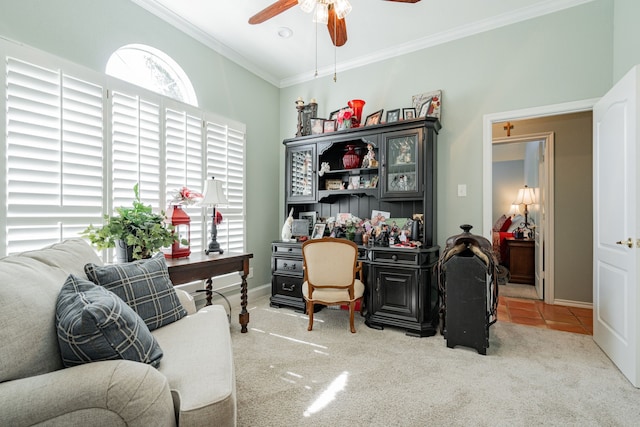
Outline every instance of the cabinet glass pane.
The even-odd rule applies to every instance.
[[[312,196],[312,181],[313,177],[312,158],[312,149],[307,150],[291,151],[291,191],[290,196],[294,197],[307,196]]]
[[[385,190],[388,192],[412,192],[417,190],[417,165],[416,161],[418,153],[418,138],[417,134],[406,136],[389,138],[386,145],[388,162],[386,186]]]

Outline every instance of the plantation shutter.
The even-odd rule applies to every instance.
[[[182,187],[186,187],[190,190],[201,193],[203,189],[203,164],[202,121],[199,114],[190,114],[185,111],[166,107],[165,112],[166,171],[166,177],[167,199],[169,203],[173,197]],[[203,225],[201,216],[202,208],[198,205],[184,205],[183,209],[191,218],[191,252],[199,252],[204,250],[204,245],[208,243],[208,236]]]
[[[216,118],[205,121],[207,156],[207,177],[214,176],[216,180],[221,180],[224,184],[224,189],[229,204],[218,207],[223,216],[223,222],[217,227],[218,235],[217,240],[225,250],[232,252],[243,252],[245,247],[244,231],[245,217],[245,130],[244,125],[230,122],[221,120]]]
[[[103,187],[103,89],[98,85],[65,75],[59,70],[49,69],[6,56],[6,204],[6,226],[3,252],[7,254],[34,249],[68,238],[76,237],[91,222],[101,221]]]
[[[143,99],[139,96],[115,91],[111,95],[112,161],[112,202],[109,213],[116,207],[125,206],[130,207],[134,198],[133,186],[138,182],[141,199],[145,204],[150,205],[157,211],[163,208],[164,200],[161,196],[161,185],[162,181],[161,168],[160,108],[158,104]]]

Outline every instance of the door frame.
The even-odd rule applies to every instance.
[[[492,170],[493,124],[500,122],[521,120],[568,114],[593,110],[593,106],[600,98],[593,98],[584,100],[542,106],[488,114],[483,115],[483,235],[491,241],[493,212],[492,211]],[[555,299],[554,288],[553,252],[554,236],[550,233],[550,229],[546,226],[549,239],[544,239],[547,246],[545,253],[546,266],[544,292],[545,303],[554,304]]]
[[[536,291],[539,299],[544,299],[546,303],[551,303],[547,300],[554,294],[553,281],[547,283],[546,276],[554,277],[553,264],[554,247],[553,243],[554,229],[554,185],[555,181],[554,172],[554,131],[540,133],[494,138],[492,142],[493,146],[498,145],[534,142],[542,142],[544,149],[542,159],[537,165],[542,183],[539,190],[538,199],[543,201],[543,207],[539,209],[540,214],[539,218],[542,234],[538,233],[537,229],[534,237],[536,241],[535,250]],[[492,191],[492,200],[494,195]]]

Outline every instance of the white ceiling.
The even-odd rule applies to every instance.
[[[378,61],[524,20],[588,2],[593,0],[422,0],[416,4],[374,0],[349,0],[354,8],[346,18],[348,40],[345,45],[334,50],[326,26],[321,24],[317,29],[317,61],[316,56],[316,27],[310,14],[304,13],[297,5],[262,24],[250,25],[247,19],[276,0],[131,0],[137,4],[278,87],[283,87],[313,79],[317,69],[320,76],[333,74],[336,62],[338,72],[365,64]],[[280,27],[289,27],[294,34],[287,39],[277,36]]]

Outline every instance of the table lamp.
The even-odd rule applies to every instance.
[[[535,204],[535,194],[534,189],[529,187],[526,184],[523,188],[519,189],[516,199],[513,202],[514,205],[519,205],[524,204],[524,213],[525,217],[524,228],[529,229],[528,216],[528,205]]]
[[[211,240],[205,252],[207,255],[213,252],[218,252],[222,255],[223,251],[217,241],[216,210],[216,206],[219,204],[224,204],[229,203],[224,193],[222,181],[216,181],[213,177],[205,182],[202,202],[199,203],[203,206],[213,206],[212,222],[211,227]]]

